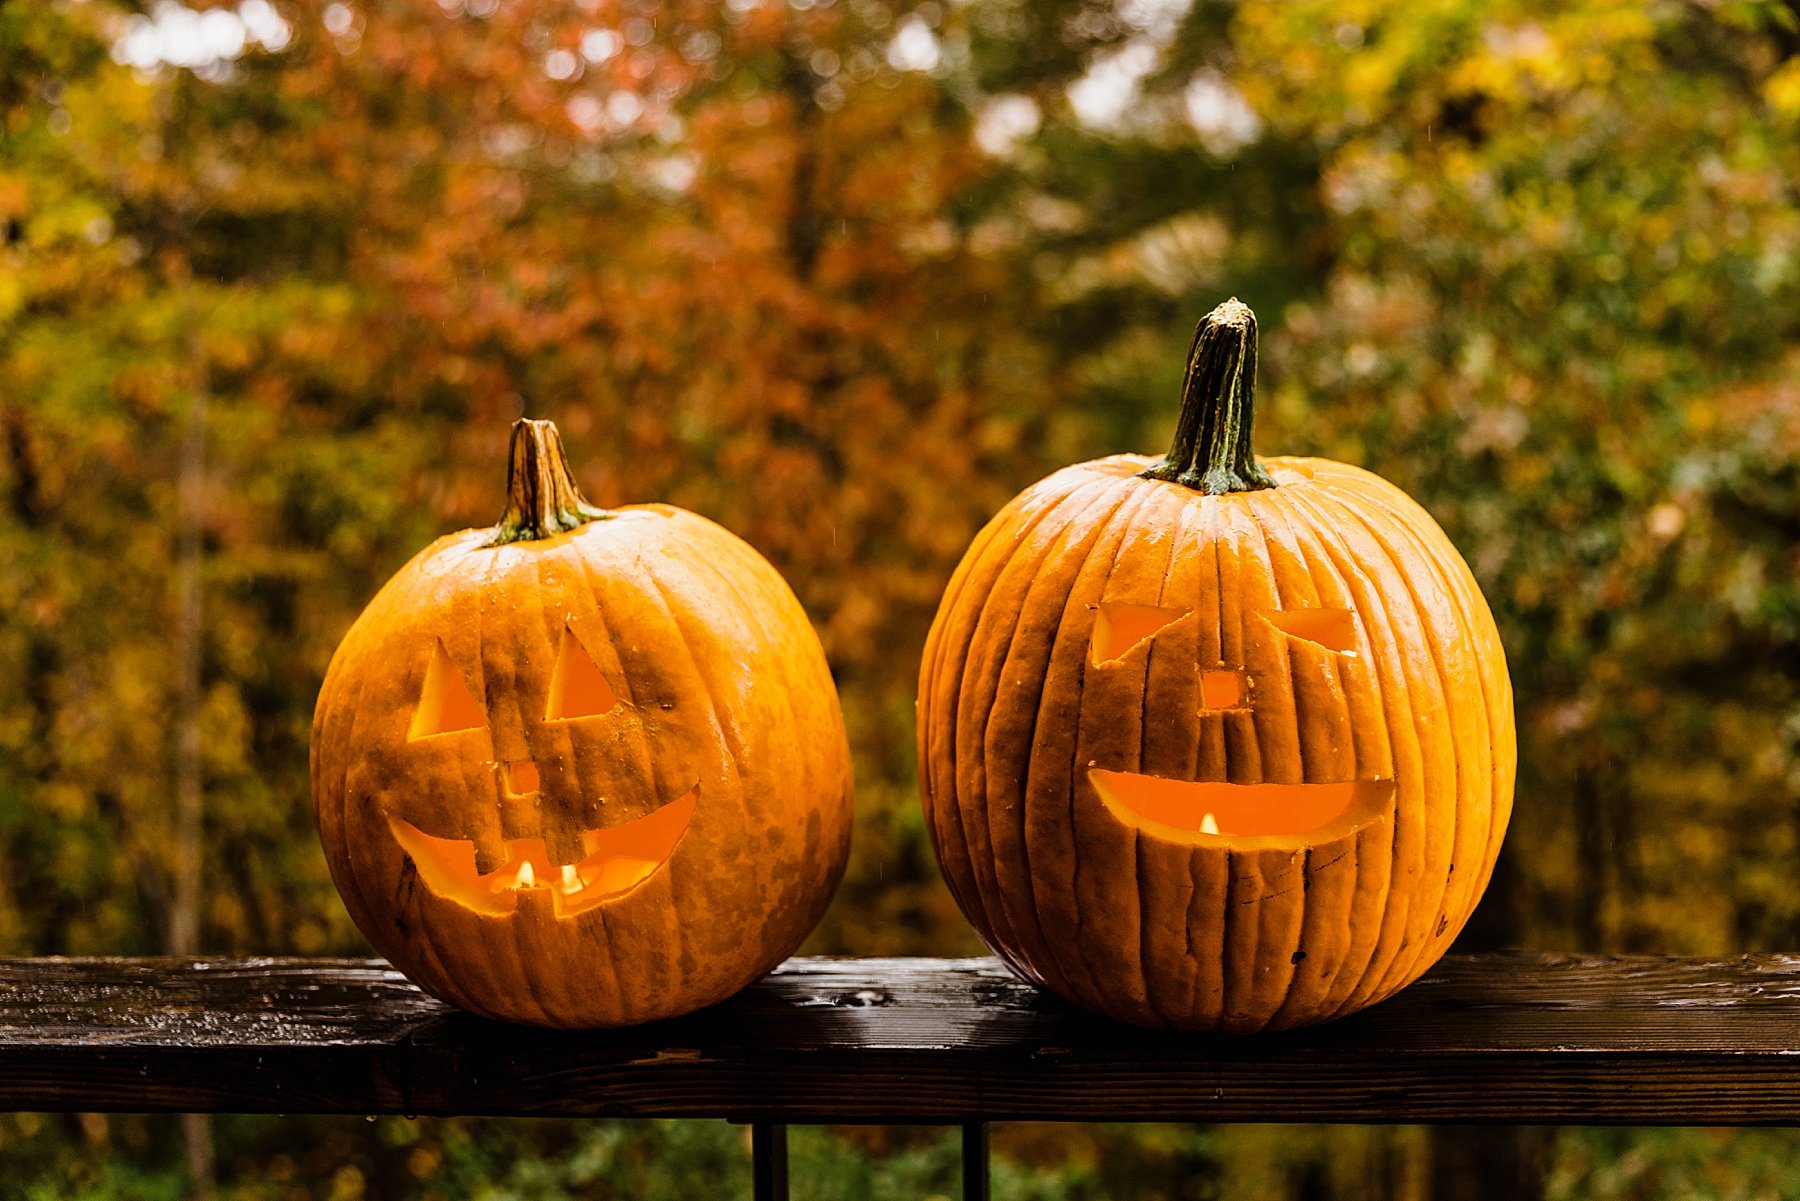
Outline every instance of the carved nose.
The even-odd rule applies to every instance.
[[[507,761],[504,770],[504,784],[508,795],[521,796],[537,792],[540,787],[539,771],[534,761],[529,759]]]

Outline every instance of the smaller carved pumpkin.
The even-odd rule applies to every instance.
[[[1234,300],[1216,308],[1195,332],[1173,450],[1161,462],[1125,454],[1066,468],[1015,497],[978,536],[951,580],[926,646],[919,691],[919,767],[928,829],[954,895],[984,940],[1028,978],[1095,1010],[1141,1025],[1238,1032],[1298,1026],[1352,1012],[1394,993],[1435,962],[1468,918],[1490,877],[1511,807],[1515,750],[1510,684],[1494,620],[1467,567],[1431,517],[1397,488],[1367,471],[1319,458],[1255,459],[1251,448],[1256,329],[1250,309]]]
[[[841,713],[820,645],[801,607],[777,572],[742,540],[697,515],[659,504],[601,511],[579,496],[551,423],[525,420],[514,425],[508,505],[499,525],[444,537],[422,552],[384,587],[347,633],[329,668],[316,709],[312,747],[313,796],[328,863],[352,917],[374,945],[422,988],[464,1009],[503,1019],[573,1028],[629,1024],[685,1013],[728,997],[790,955],[820,918],[845,868],[851,824],[851,769]]]

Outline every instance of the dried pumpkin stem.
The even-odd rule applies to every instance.
[[[544,539],[611,515],[605,510],[592,505],[582,496],[569,468],[558,429],[552,421],[521,418],[514,423],[511,440],[507,506],[488,545],[496,546],[514,542]]]
[[[1141,473],[1144,478],[1175,482],[1209,496],[1274,488],[1277,484],[1257,462],[1253,453],[1254,385],[1257,351],[1257,327],[1253,311],[1234,297],[1218,306],[1199,322],[1191,345],[1183,385],[1182,405],[1172,448],[1163,462]]]

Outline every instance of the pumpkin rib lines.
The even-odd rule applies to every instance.
[[[700,555],[697,560],[737,597],[746,615],[758,628],[770,645],[777,645],[782,640],[775,636],[763,622],[763,616],[773,608],[763,602],[753,606],[743,593],[743,584],[728,577],[734,573],[729,573],[710,555]],[[796,705],[796,699],[802,692],[791,684],[775,690],[781,700],[781,707],[787,718],[780,728],[791,734],[812,727],[812,722],[806,722],[805,716]],[[743,766],[743,746],[734,738],[726,743],[731,753],[731,761],[740,793],[747,796]],[[774,927],[765,925],[761,934],[761,958],[769,958],[770,954],[785,957],[791,947],[770,947],[769,941],[774,932]],[[701,673],[704,680],[704,671],[696,654],[694,669]],[[805,926],[808,931],[817,925],[817,916]],[[796,753],[796,762],[805,762],[805,756]],[[743,564],[744,569],[751,569],[752,564]],[[794,598],[794,603],[799,606],[799,598]],[[711,688],[707,688],[707,695],[711,696]],[[770,600],[781,600],[781,598],[770,598]],[[830,894],[825,903],[830,902]],[[851,803],[855,803],[855,799],[851,798]],[[774,967],[774,963],[770,963],[769,967]],[[764,972],[758,972],[759,977]]]
[[[437,978],[440,988],[455,997],[467,996],[458,975],[454,969],[450,959],[440,945],[437,932],[432,929],[433,923],[416,919],[417,909],[412,924],[416,929],[425,953],[437,968]],[[431,604],[442,603],[447,610],[450,606],[444,594],[449,590],[440,579],[429,591]],[[413,890],[427,890],[422,879],[415,870],[413,881]],[[478,669],[480,641],[477,632],[476,643],[476,660]],[[484,690],[478,701],[486,697]],[[485,582],[485,569],[482,577]]]
[[[989,747],[993,717],[1001,698],[1006,666],[1011,660],[1031,585],[1037,582],[1043,562],[1057,552],[1093,499],[1087,492],[1110,490],[1110,481],[1085,481],[1048,504],[1042,520],[1034,521],[1028,533],[1021,534],[999,564],[977,614],[959,682],[956,737],[959,752],[964,740],[962,717],[964,695],[972,686],[985,716],[971,718],[968,745],[980,758],[976,774],[981,792],[978,803],[966,803],[961,788],[963,756],[956,754],[957,806],[970,854],[970,874],[980,895],[990,935],[1002,943],[1015,944],[1020,940],[999,879],[992,843]],[[995,625],[1006,622],[1004,634],[991,626],[988,635],[992,645],[982,649],[983,657],[973,678],[967,669],[969,659],[982,639],[982,623],[990,616],[993,592],[1012,572],[1028,572],[1031,580],[1011,611],[996,618]],[[971,831],[977,828],[971,809],[979,807],[986,854],[978,854]],[[1031,536],[1040,537],[1028,560],[1021,557]],[[1041,926],[1032,914],[1047,958],[1055,959],[1042,939]],[[994,677],[990,689],[983,673],[991,663]],[[1059,518],[1058,528],[1046,529],[1053,515]],[[1028,783],[1028,774],[1020,776],[1021,793]],[[1029,754],[1030,742],[1020,739]],[[1021,863],[1029,871],[1028,855]]]
[[[1019,788],[1018,829],[1021,866],[1029,903],[1028,913],[1039,942],[1068,988],[1075,988],[1069,958],[1058,940],[1046,936],[1038,903],[1031,839],[1034,786],[1033,772],[1047,691],[1045,685],[1067,627],[1068,608],[1091,567],[1095,550],[1105,541],[1119,517],[1132,504],[1138,491],[1128,481],[1106,480],[1083,504],[1058,534],[1055,558],[1067,557],[1064,540],[1072,530],[1077,532],[1076,545],[1086,540],[1087,546],[1062,587],[1057,623],[1044,650],[1042,669],[1024,673],[1037,685],[1029,727],[1021,731],[1020,744],[1027,749],[1024,774]],[[1081,724],[1079,707],[1070,734],[1069,764],[1066,790],[1069,800],[1064,828],[1068,831],[1071,862],[1069,886],[1077,922],[1074,940],[1088,989],[1100,987],[1086,948],[1084,907],[1080,903],[1081,854],[1076,811],[1080,766]],[[1039,595],[1039,585],[1051,577],[1040,571],[1027,589],[1020,606],[1020,614],[1051,609],[1048,599]],[[1085,678],[1088,665],[1087,647],[1076,647],[1077,688]],[[1017,642],[1010,643],[999,678],[1004,682]],[[1102,517],[1093,518],[1093,511],[1110,503]],[[1005,889],[999,898],[1005,906]],[[989,805],[990,822],[994,807]]]
[[[1358,607],[1352,583],[1330,553],[1318,525],[1293,504],[1292,490],[1278,489],[1270,493],[1271,501],[1286,514],[1309,575],[1316,583],[1322,571],[1336,587],[1346,606],[1354,610]],[[1327,660],[1331,665],[1345,715],[1345,732],[1349,742],[1350,772],[1356,779],[1364,778],[1365,741],[1356,707],[1356,697],[1342,657],[1334,653]],[[1324,871],[1348,855],[1355,857],[1360,838],[1350,838],[1347,849],[1315,868],[1311,859],[1317,848],[1308,846],[1302,877],[1308,884],[1306,917],[1316,917],[1321,923],[1332,920],[1329,914],[1320,914],[1322,905],[1310,890],[1310,881],[1315,878],[1315,871]],[[1311,1007],[1314,1013],[1335,993],[1350,948],[1346,945],[1326,976],[1322,972]],[[1352,876],[1343,914],[1336,919],[1349,928],[1355,922],[1356,882],[1361,870],[1361,862],[1353,858]],[[1380,671],[1369,671],[1377,698],[1381,696]],[[1286,1004],[1274,1020],[1283,1023]],[[1303,924],[1300,943],[1306,941]],[[1322,964],[1312,969],[1320,972]]]
[[[510,989],[503,986],[498,990],[483,986],[484,995],[516,996],[522,990],[540,1021],[552,1021],[551,1013],[529,961],[530,948],[525,944],[527,922],[519,922],[520,913],[516,912],[501,928],[504,937],[493,940],[509,948],[513,957]],[[491,738],[495,718],[493,712],[493,690],[488,687],[486,677],[486,618],[489,605],[495,598],[490,584],[495,568],[506,552],[498,549],[487,557],[480,579],[474,590],[477,600],[475,622],[481,683],[481,701],[487,707]],[[501,757],[497,744],[493,749],[493,758],[497,763]],[[482,967],[491,969],[491,963],[485,956],[481,958]]]
[[[1308,600],[1320,605],[1324,591],[1318,584],[1322,573],[1353,609],[1355,604],[1347,581],[1319,544],[1319,536],[1310,522],[1301,521],[1283,493],[1291,490],[1278,488],[1267,491],[1265,503],[1253,510],[1267,539],[1270,525],[1278,516],[1285,535],[1284,543],[1312,588]],[[1314,989],[1298,993],[1295,987],[1303,972],[1294,957],[1306,944],[1309,921],[1325,921],[1310,892],[1313,846],[1306,846],[1300,862],[1300,907],[1294,919],[1293,946],[1284,946],[1288,963],[1281,999],[1269,1016],[1270,1025],[1281,1025],[1297,998],[1308,997],[1301,1005],[1317,1005]],[[1343,713],[1343,724],[1348,739],[1352,778],[1360,778],[1357,724],[1341,655],[1331,654],[1322,659],[1329,667]],[[1291,692],[1295,698],[1296,739],[1300,763],[1300,781],[1314,781],[1315,774],[1308,765],[1307,741],[1302,732],[1292,647],[1286,639],[1281,639],[1288,665]],[[1315,989],[1328,995],[1337,973],[1336,966],[1329,976],[1322,975]],[[1281,609],[1289,608],[1289,596],[1278,594]],[[1320,773],[1336,779],[1336,768],[1328,773]]]
[[[1335,495],[1316,499],[1330,502],[1336,512],[1323,514],[1320,528],[1341,529],[1350,522],[1363,530],[1386,561],[1385,566],[1399,579],[1418,626],[1425,631],[1433,661],[1432,670],[1418,679],[1429,679],[1435,688],[1439,711],[1448,719],[1452,712],[1426,612],[1409,578],[1409,571],[1363,516],[1358,506],[1367,499],[1359,488],[1355,503]],[[1401,964],[1413,965],[1418,956],[1406,957],[1408,934],[1413,930],[1419,899],[1414,888],[1400,889],[1401,913],[1394,927],[1399,933],[1398,943],[1387,950],[1379,971],[1375,965],[1383,956],[1373,958],[1346,1005],[1359,1009],[1391,994],[1399,986],[1392,983]],[[1431,776],[1430,760],[1421,734],[1419,709],[1412,703],[1413,679],[1405,674],[1406,655],[1397,652],[1395,658],[1402,669],[1406,710],[1405,731],[1416,749],[1420,771],[1426,773],[1422,786]],[[1421,800],[1427,806],[1419,833],[1421,842],[1417,875],[1423,878],[1430,853],[1430,815],[1435,799],[1421,788]],[[1393,606],[1399,599],[1382,586],[1371,589],[1384,614],[1383,628],[1394,633]],[[1404,825],[1397,807],[1395,817],[1395,870],[1400,869],[1400,836]],[[1390,884],[1386,913],[1392,918],[1396,895]],[[1450,754],[1454,786],[1458,754],[1453,745]],[[1390,720],[1387,727],[1391,741],[1397,734],[1397,724]],[[1345,542],[1344,549],[1361,563],[1362,557]],[[1425,936],[1420,943],[1428,948],[1432,940]],[[1396,793],[1396,807],[1402,798]]]
[[[744,768],[744,749],[735,732],[723,718],[703,668],[661,580],[652,573],[646,572],[658,600],[666,612],[677,633],[677,641],[687,655],[694,675],[712,716],[712,727],[729,760],[732,776],[747,828],[751,828]],[[675,962],[680,963],[680,922],[675,922],[678,944]],[[790,699],[787,705],[791,723],[792,708]],[[767,933],[765,926],[763,936],[766,941]]]
[[[1453,865],[1458,828],[1462,815],[1467,754],[1454,719],[1458,708],[1452,697],[1453,687],[1444,674],[1444,656],[1437,629],[1428,617],[1429,609],[1419,594],[1413,572],[1407,569],[1393,544],[1363,512],[1353,514],[1393,563],[1416,613],[1430,651],[1434,679],[1448,730],[1454,797],[1449,809],[1444,858]],[[1445,907],[1451,882],[1449,876],[1427,871],[1421,874],[1422,881],[1438,881],[1436,894],[1424,909],[1426,924],[1410,959],[1397,954],[1374,994],[1386,997],[1422,972],[1421,959],[1427,964],[1437,958],[1447,944],[1438,944],[1431,915]],[[1422,897],[1409,895],[1408,926],[1413,925],[1413,913]],[[1427,552],[1421,556],[1436,575],[1436,555]],[[1426,853],[1430,852],[1428,824]],[[1406,539],[1406,531],[1394,531]]]
[[[1259,1028],[1267,1022],[1258,994],[1259,974],[1254,967],[1264,959],[1265,925],[1275,907],[1267,904],[1276,894],[1269,894],[1264,873],[1268,852],[1232,850],[1225,920],[1227,961],[1245,969],[1237,972],[1228,968],[1223,1020],[1231,1030]],[[1279,605],[1284,603],[1281,574],[1276,563],[1275,544],[1262,520],[1260,498],[1254,496],[1230,508],[1232,540],[1241,564],[1247,552],[1251,572],[1261,572]],[[1283,720],[1278,728],[1268,717],[1269,705],[1263,704],[1256,726],[1261,780],[1267,781],[1268,748],[1278,736],[1290,734],[1301,780],[1306,779],[1304,742],[1299,727],[1297,701],[1291,727],[1286,718],[1288,706],[1279,706]],[[1277,640],[1289,698],[1295,697],[1291,651],[1283,640]],[[1241,644],[1245,625],[1258,619],[1241,603],[1238,614]],[[1242,898],[1245,882],[1252,882],[1256,896]],[[1244,598],[1246,591],[1241,577],[1234,594]],[[1252,865],[1248,871],[1239,871],[1240,863]]]
[[[1437,583],[1454,602],[1463,629],[1472,628],[1471,614],[1452,584],[1445,577],[1443,558],[1438,549],[1425,544],[1414,528],[1385,506],[1373,506],[1392,528],[1386,538],[1368,516],[1357,516],[1396,565],[1424,628],[1449,726],[1456,781],[1456,803],[1450,807],[1447,857],[1453,865],[1465,803],[1465,782],[1476,765],[1468,764],[1468,747],[1455,716],[1462,706],[1451,699],[1455,687],[1444,671],[1446,658],[1438,630],[1425,619],[1429,609],[1418,593],[1412,574],[1401,569],[1401,556],[1392,542],[1399,541],[1402,549],[1411,549],[1410,559],[1420,559],[1428,563]],[[1402,984],[1415,978],[1419,973],[1440,955],[1448,943],[1439,944],[1435,933],[1427,932],[1401,980]],[[1447,909],[1454,880],[1446,873],[1434,909]],[[1490,730],[1487,777],[1491,780],[1492,744]],[[1487,725],[1488,708],[1483,697],[1483,726]],[[1468,914],[1464,914],[1455,919],[1458,927]],[[1476,672],[1477,680],[1486,673]]]
[[[415,919],[414,924],[429,956],[439,967],[441,984],[461,1005],[470,994],[460,978],[466,974],[476,977],[482,993],[493,996],[493,975],[488,957],[483,954],[471,971],[460,970],[460,958],[448,954],[441,940],[443,933],[434,929],[435,922]],[[479,584],[474,593],[476,597],[474,629],[475,667],[478,673],[476,699],[486,710],[488,693],[481,653],[483,644],[481,619],[494,559],[489,555],[479,567]],[[431,592],[434,603],[441,601],[446,612],[453,607],[448,597],[451,574],[447,572],[436,580]],[[470,918],[476,935],[485,945],[506,940],[491,938],[488,925],[479,919]],[[425,890],[423,879],[415,875],[415,889]],[[493,753],[491,726],[484,736],[489,739],[491,758]],[[460,552],[466,557],[471,551]]]
[[[1197,862],[1205,853],[1196,848],[1169,844],[1134,830],[1138,850],[1136,868],[1139,880],[1140,960],[1144,966],[1146,1002],[1164,1025],[1178,1028],[1192,1024],[1204,976],[1194,942],[1196,902],[1202,891]],[[1218,557],[1212,536],[1216,526],[1217,503],[1206,499],[1175,506],[1168,557],[1158,577],[1157,606],[1189,609],[1193,615],[1193,655],[1197,660],[1211,635],[1203,627],[1202,578],[1210,573],[1217,587]],[[1140,713],[1139,771],[1150,757],[1152,668],[1167,656],[1153,639],[1147,647]],[[1188,695],[1193,704],[1192,738],[1180,731],[1186,747],[1177,775],[1183,779],[1199,779],[1199,763],[1210,723],[1200,714],[1200,696]],[[1166,917],[1156,920],[1171,899],[1147,895],[1144,880],[1176,890],[1180,906],[1168,905]],[[1195,570],[1191,580],[1182,568],[1194,557],[1211,563]],[[1192,677],[1192,665],[1178,658],[1174,675]],[[1152,963],[1158,978],[1173,980],[1167,988],[1151,987]],[[1222,744],[1225,736],[1222,728],[1217,732]]]
[[[1277,566],[1275,550],[1277,545],[1298,561],[1304,571],[1308,566],[1292,524],[1281,510],[1284,538],[1272,533],[1270,527],[1280,507],[1280,488],[1268,490],[1266,502],[1258,496],[1259,503],[1248,505],[1248,511],[1261,538],[1278,609],[1288,609],[1292,598],[1284,584],[1284,572]],[[1275,916],[1274,907],[1268,903],[1283,893],[1270,893],[1265,890],[1257,907],[1259,944],[1254,961],[1274,960],[1274,970],[1285,972],[1281,1000],[1262,1014],[1261,1025],[1267,1025],[1280,1013],[1291,995],[1297,965],[1292,960],[1292,953],[1298,949],[1299,933],[1294,947],[1281,946],[1273,952],[1261,946],[1263,930],[1260,918]],[[1294,713],[1293,735],[1299,781],[1304,782],[1314,778],[1308,763],[1307,740],[1303,734],[1299,699],[1300,689],[1296,673],[1293,648],[1287,639],[1278,637],[1273,644],[1281,647],[1287,685]],[[1304,932],[1306,903],[1304,865],[1303,860],[1300,908],[1296,925],[1299,932]],[[1282,706],[1282,714],[1286,714],[1288,706]],[[1308,596],[1306,600],[1316,600],[1316,596]]]
[[[1226,994],[1224,984],[1225,959],[1224,914],[1229,908],[1230,854],[1208,854],[1197,849],[1188,855],[1190,879],[1192,883],[1184,942],[1196,991],[1205,990],[1203,1025],[1215,1026],[1223,1016]],[[1203,518],[1199,535],[1211,553],[1219,627],[1216,633],[1220,663],[1226,662],[1227,642],[1224,626],[1226,586],[1222,535],[1225,528],[1222,505],[1216,501],[1198,506]],[[1204,961],[1196,954],[1193,937],[1195,929],[1218,930],[1218,955]],[[1222,725],[1219,731],[1221,779],[1234,779],[1231,769],[1232,731]],[[1223,874],[1216,886],[1204,873],[1206,865],[1222,861]],[[1234,638],[1237,662],[1243,663],[1241,610]],[[1195,1011],[1190,999],[1189,1012]]]
[[[1156,927],[1148,907],[1149,901],[1144,884],[1147,875],[1144,864],[1146,855],[1145,836],[1141,830],[1133,830],[1132,889],[1138,912],[1138,973],[1146,1006],[1164,1026],[1173,1024],[1159,1002],[1151,982],[1151,943]],[[1158,646],[1155,638],[1146,641],[1143,663],[1143,684],[1140,689],[1138,745],[1135,770],[1144,771],[1151,716],[1149,700],[1151,669]],[[1156,601],[1157,607],[1166,607],[1169,578],[1180,542],[1176,535],[1165,539],[1167,550],[1161,570],[1156,573],[1158,584]],[[1118,566],[1118,552],[1130,541],[1134,526],[1145,514],[1162,522],[1161,504],[1147,504],[1131,515],[1107,573],[1108,581]],[[1160,501],[1155,488],[1147,490],[1148,499]],[[1078,764],[1071,774],[1072,781],[1078,780]],[[1180,518],[1178,510],[1176,524],[1179,529]],[[1084,670],[1088,658],[1083,655]]]
[[[1387,871],[1377,900],[1366,908],[1356,902],[1361,889],[1352,890],[1350,923],[1353,930],[1368,913],[1376,916],[1376,933],[1360,966],[1351,969],[1351,982],[1337,1006],[1321,1017],[1336,1017],[1366,1004],[1358,1000],[1368,987],[1369,977],[1392,936],[1389,929],[1397,929],[1403,941],[1405,922],[1391,928],[1388,924],[1401,865],[1399,861],[1402,820],[1399,781],[1401,758],[1396,744],[1397,730],[1404,729],[1414,741],[1415,759],[1423,766],[1423,756],[1402,669],[1398,692],[1389,688],[1379,665],[1381,661],[1399,661],[1404,657],[1394,639],[1385,594],[1379,585],[1367,580],[1364,572],[1346,570],[1346,561],[1361,569],[1361,559],[1313,498],[1302,491],[1291,499],[1311,515],[1313,528],[1322,531],[1320,545],[1341,575],[1360,613],[1371,607],[1381,614],[1380,630],[1366,620],[1363,624],[1371,654],[1370,677],[1383,715],[1390,764],[1397,780],[1387,857]],[[1357,871],[1360,878],[1363,866],[1358,835]],[[1376,634],[1384,635],[1378,644]]]
[[[1497,673],[1479,672],[1486,740],[1489,805],[1478,874],[1470,882],[1463,923],[1472,913],[1485,889],[1510,817],[1513,783],[1512,773],[1516,770],[1516,736],[1511,719],[1512,701],[1509,674],[1504,670],[1505,650],[1477,580],[1446,535],[1437,530],[1445,547],[1434,554],[1448,587],[1457,600],[1463,627],[1474,638],[1480,636],[1473,652],[1480,658],[1484,642],[1499,659],[1503,670]],[[1407,513],[1406,506],[1420,512],[1417,505],[1401,506],[1393,502],[1401,497],[1376,496],[1374,505],[1396,525],[1413,531],[1415,538],[1425,538],[1415,515]]]
[[[650,787],[654,791],[656,787],[654,752],[641,719],[642,709],[635,695],[635,673],[627,670],[602,602],[605,592],[598,574],[598,566],[589,555],[573,555],[580,572],[582,585],[592,600],[601,632],[612,646],[621,667],[620,673],[623,689],[615,692],[621,702],[640,715],[632,742],[638,771],[652,782]],[[611,1007],[616,1014],[625,1015],[628,1008],[625,981],[618,962],[618,940],[606,905],[594,911],[599,924],[602,944],[594,958],[604,960],[612,985]],[[664,863],[662,870],[669,879],[668,887],[673,890],[675,873],[668,871],[670,864]]]
[[[966,692],[970,686],[970,664],[982,633],[981,626],[994,592],[1022,547],[1053,516],[1063,510],[1068,496],[1046,501],[1015,531],[1011,549],[998,545],[1007,524],[996,518],[988,547],[973,563],[965,589],[982,576],[979,595],[969,593],[969,606],[943,610],[956,617],[972,606],[959,647],[944,646],[944,661],[954,665],[954,674],[935,681],[928,709],[941,716],[932,733],[947,745],[947,752],[933,751],[929,760],[933,774],[940,762],[948,765],[946,788],[936,802],[949,810],[940,819],[946,835],[954,834],[959,842],[954,860],[956,871],[944,871],[967,916],[990,945],[1003,943],[993,907],[998,901],[983,874],[970,832],[971,818],[962,791],[962,727]],[[983,756],[983,805],[985,805],[985,746],[971,738],[972,748]],[[957,872],[966,876],[966,891],[954,883]],[[943,630],[946,640],[956,633],[953,625]],[[1006,634],[1010,645],[1013,629]],[[1016,630],[1018,613],[1012,619]]]

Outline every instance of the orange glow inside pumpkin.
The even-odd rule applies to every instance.
[[[545,720],[558,721],[599,715],[610,711],[617,702],[617,697],[608,681],[570,628],[565,626],[562,633],[557,660],[553,669]]]
[[[505,789],[509,795],[522,797],[539,791],[542,785],[539,770],[534,760],[509,760],[504,766]]]
[[[1103,602],[1098,605],[1091,645],[1093,662],[1097,664],[1122,658],[1127,653],[1188,613],[1187,609],[1125,603]]]
[[[1335,653],[1354,655],[1356,651],[1355,617],[1349,609],[1305,608],[1292,610],[1263,610],[1260,615],[1278,630],[1293,637],[1313,643]]]
[[[408,741],[485,727],[487,723],[483,711],[443,643],[434,639],[432,657],[428,665],[420,700],[415,710],[408,734]]]
[[[548,891],[556,918],[567,918],[588,912],[635,889],[656,872],[673,853],[687,829],[698,801],[696,788],[643,817],[612,827],[583,831],[582,840],[586,855],[575,864],[555,864],[542,837],[507,839],[504,862],[485,875],[477,870],[473,841],[429,835],[404,820],[390,816],[389,825],[398,844],[413,861],[426,888],[434,894],[486,916],[506,917],[516,912],[520,891]]]
[[[1089,778],[1108,809],[1131,825],[1153,827],[1152,832],[1187,839],[1195,835],[1242,836],[1310,834],[1352,813],[1376,811],[1394,794],[1392,780],[1378,780],[1291,784],[1285,783],[1232,784],[1227,782],[1174,780],[1138,773],[1089,768]]]
[[[1200,673],[1201,699],[1202,708],[1210,710],[1242,708],[1247,705],[1247,694],[1245,674],[1237,669],[1205,669]]]

